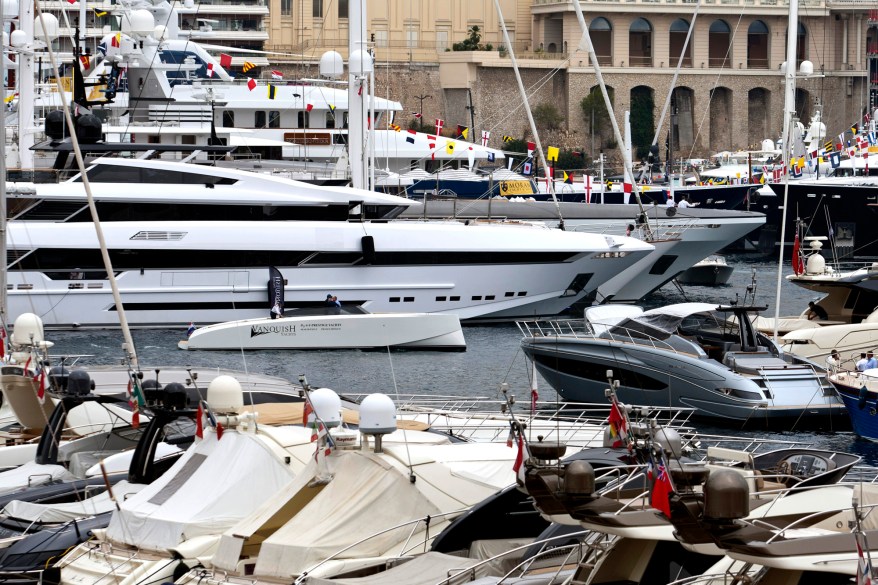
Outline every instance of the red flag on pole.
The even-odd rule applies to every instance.
[[[792,258],[792,267],[794,272],[797,276],[804,273],[804,263],[801,255],[799,235],[796,234],[793,247]]]
[[[227,68],[231,67],[232,63],[232,59],[231,55],[230,55],[223,53],[220,56],[220,64],[223,68]]]
[[[523,437],[519,434],[517,438],[518,445],[518,449],[514,463],[513,467],[513,471],[517,474],[523,463],[523,448],[524,450],[523,441]]]
[[[203,422],[204,412],[201,404],[199,402],[196,418],[196,427],[195,436],[199,438],[199,439],[203,439]]]
[[[670,517],[670,504],[669,499],[673,489],[667,469],[662,459],[660,459],[656,467],[657,476],[651,497],[651,506],[656,509],[662,512],[665,516]]]

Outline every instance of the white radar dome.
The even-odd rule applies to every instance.
[[[23,313],[15,319],[11,342],[15,345],[21,346],[38,345],[44,341],[44,330],[43,323],[40,317],[32,313]]]
[[[2,0],[3,16],[4,20],[11,20],[17,18],[19,10],[19,4],[18,0]]]
[[[123,13],[121,20],[121,30],[126,33],[140,35],[147,35],[153,32],[156,26],[155,19],[150,11],[143,9],[138,9],[127,13]]]
[[[44,13],[41,17],[37,16],[34,21],[34,39],[38,41],[52,41],[58,38],[59,34],[59,22],[56,16],[49,13]]]
[[[10,45],[13,47],[21,47],[25,46],[28,42],[28,35],[23,31],[19,29],[11,32],[10,37]]]
[[[321,56],[319,63],[319,74],[324,77],[335,79],[342,77],[344,70],[344,65],[342,56],[337,51],[328,51]]]
[[[801,75],[808,76],[813,75],[814,71],[814,67],[813,62],[807,60],[803,60],[799,67],[799,71]]]
[[[371,56],[367,51],[361,50],[356,50],[350,55],[349,64],[350,72],[354,75],[365,75],[371,73],[373,70],[373,60]]]
[[[207,390],[207,402],[214,411],[222,413],[237,412],[243,407],[243,390],[238,380],[231,376],[225,375],[220,375],[213,379],[210,383]]]
[[[397,428],[396,421],[396,410],[393,401],[386,395],[382,393],[374,393],[363,399],[360,405],[360,433],[373,435],[393,433]]]
[[[309,393],[309,398],[317,416],[321,420],[327,428],[338,427],[341,423],[341,401],[337,393],[328,388],[319,388]]]
[[[163,25],[157,25],[153,30],[152,36],[155,40],[159,41],[163,41],[169,38],[168,28]]]

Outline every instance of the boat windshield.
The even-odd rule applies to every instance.
[[[358,305],[343,305],[340,307],[322,306],[316,307],[304,307],[285,311],[284,317],[289,318],[293,317],[316,316],[328,315],[351,314],[357,315],[362,314],[367,314],[370,312]]]

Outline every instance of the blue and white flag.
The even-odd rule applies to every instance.
[[[830,153],[829,157],[831,166],[833,169],[838,168],[840,165],[840,153],[836,152],[832,152],[834,153]]]

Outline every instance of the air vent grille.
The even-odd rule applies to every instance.
[[[133,235],[129,240],[142,241],[181,241],[187,234],[187,232],[152,231],[140,231]]]

